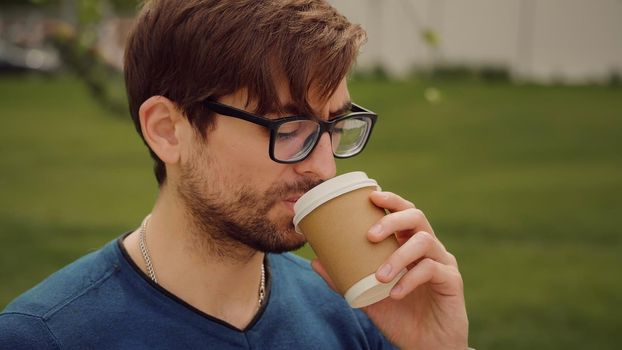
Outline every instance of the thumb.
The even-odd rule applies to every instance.
[[[322,277],[328,285],[329,287],[335,291],[337,291],[337,290],[332,280],[318,259],[314,259],[311,261],[311,265],[312,269]]]

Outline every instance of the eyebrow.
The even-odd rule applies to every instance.
[[[331,119],[342,115],[346,113],[352,109],[352,100],[348,100],[342,104],[342,106],[335,110],[329,112],[329,119]],[[294,114],[298,113],[298,109],[296,105],[292,104],[286,104],[283,108],[286,113],[289,113]]]
[[[349,100],[345,102],[341,107],[334,111],[331,111],[329,115],[329,119],[340,116],[344,114],[352,109],[352,102],[353,101]]]

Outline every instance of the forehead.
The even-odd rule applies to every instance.
[[[343,114],[349,110],[351,106],[350,96],[347,85],[346,79],[344,77],[330,97],[322,97],[318,92],[318,88],[311,88],[307,97],[307,100],[310,106],[313,111],[313,115],[318,117],[325,118],[339,114]],[[290,95],[289,89],[285,86],[280,85],[279,88],[279,99],[284,112],[294,114],[300,113],[304,106],[300,106],[295,103]]]
[[[283,117],[283,114],[292,115],[299,115],[309,113],[316,117],[324,119],[345,113],[351,108],[351,102],[346,80],[344,77],[331,96],[323,97],[317,92],[321,89],[312,87],[306,97],[307,102],[311,111],[306,110],[307,107],[297,102],[292,98],[289,87],[287,83],[278,84],[277,91],[279,102],[279,109],[275,111],[269,111],[263,115],[276,118]],[[257,113],[259,102],[249,98],[247,89],[242,89],[234,93],[219,98],[220,102],[239,108],[252,113]]]

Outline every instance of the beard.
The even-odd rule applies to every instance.
[[[305,178],[292,183],[275,183],[263,192],[243,183],[230,183],[214,171],[211,179],[199,171],[199,164],[209,168],[212,164],[209,159],[200,162],[192,161],[186,166],[182,167],[177,191],[185,207],[192,230],[196,232],[197,243],[207,247],[211,253],[219,257],[243,261],[251,257],[258,251],[266,253],[280,253],[301,248],[306,242],[303,235],[297,233],[292,222],[292,215],[276,211],[276,217],[270,219],[270,211],[292,194],[304,193],[323,181],[316,179]]]

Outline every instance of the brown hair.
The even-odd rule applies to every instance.
[[[282,110],[277,94],[278,77],[282,75],[287,81],[294,104],[300,108],[300,113],[312,113],[307,97],[311,87],[317,90],[320,98],[325,100],[329,98],[352,66],[360,47],[366,39],[365,31],[358,25],[354,25],[323,0],[148,0],[138,17],[128,40],[125,56],[125,78],[131,115],[137,131],[142,136],[138,112],[141,104],[151,96],[162,95],[173,101],[204,138],[210,122],[210,113],[201,106],[204,99],[221,97],[245,88],[248,92],[248,102],[257,102],[256,113],[278,112]],[[162,186],[167,176],[163,162],[150,150],[151,155],[155,162],[154,170],[158,183]]]

